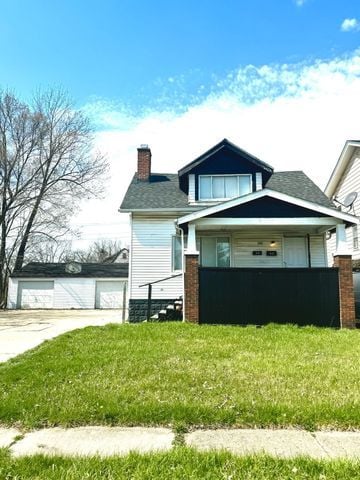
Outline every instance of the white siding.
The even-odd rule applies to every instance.
[[[161,279],[172,275],[172,254],[171,250],[172,242],[172,236],[176,234],[174,221],[174,217],[160,218],[151,218],[137,217],[133,213],[132,222],[131,282],[130,293],[130,299],[143,299],[147,298],[147,287],[139,288],[139,285]],[[163,299],[168,299],[176,298],[183,294],[183,283],[182,276],[153,285],[152,294],[153,298]]]
[[[334,196],[342,203],[347,195],[352,192],[358,192],[358,196],[354,203],[353,209],[348,213],[354,214],[359,217],[360,215],[360,152],[357,150],[350,161],[336,190]],[[352,228],[347,228],[346,232],[349,249],[353,252],[353,259],[360,259],[360,249],[353,250],[353,233]],[[336,248],[336,236],[334,232],[331,240],[329,240],[327,244],[328,254],[328,261],[331,266],[332,262],[332,257]],[[358,228],[358,232],[360,233],[360,228]]]
[[[282,245],[283,243],[282,235],[278,233],[265,232],[265,233],[258,232],[254,233],[237,233],[233,234],[232,243],[232,266],[237,267],[257,267],[261,268],[268,267],[283,267]],[[266,251],[277,251],[277,256],[267,256]],[[262,255],[257,256],[252,253],[254,251],[261,251]],[[276,242],[274,246],[269,246],[272,241]]]
[[[277,232],[262,232],[252,233],[234,233],[232,237],[232,266],[237,267],[257,267],[262,268],[267,267],[280,268],[285,266],[283,255],[284,235]],[[326,267],[326,252],[324,239],[324,235],[310,235],[311,267]],[[266,251],[277,251],[277,256],[267,256]],[[262,255],[257,256],[252,254],[253,251],[262,251]],[[276,243],[273,247],[269,244],[274,241]]]
[[[326,248],[324,235],[320,235],[316,236],[311,234],[310,239],[311,265],[311,267],[327,267]],[[330,263],[329,266],[333,266]]]
[[[17,295],[18,283],[18,279],[14,278],[15,279],[11,278],[9,279],[8,290],[8,295],[7,308],[10,309],[16,309],[17,307]]]
[[[54,309],[93,309],[95,306],[95,280],[91,278],[56,278],[54,290]]]
[[[191,203],[195,202],[196,198],[195,191],[195,175],[193,174],[189,174],[188,179],[189,184],[188,187],[188,199],[190,203]]]
[[[336,234],[334,231],[331,235],[331,236],[326,242],[327,258],[328,266],[332,266],[333,264],[333,255],[336,249]]]

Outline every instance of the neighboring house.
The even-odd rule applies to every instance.
[[[345,144],[338,160],[325,189],[325,193],[342,211],[350,213],[359,217],[360,215],[360,141],[348,140]],[[360,249],[359,238],[360,230],[357,224],[347,230],[346,235],[349,251],[352,251],[354,263],[360,265]],[[328,260],[330,265],[332,261],[332,256],[336,249],[335,234],[329,235],[328,244]]]
[[[121,248],[120,250],[106,258],[105,258],[103,263],[109,264],[114,263],[128,263],[129,261],[129,249],[125,247],[126,248]]]
[[[39,309],[93,309],[122,308],[126,309],[128,268],[128,264],[104,264],[71,262],[67,263],[44,263],[32,262],[12,274],[9,280],[8,299],[8,308]]]
[[[151,152],[146,144],[138,148],[138,169],[123,200],[120,211],[131,213],[131,233],[129,283],[129,321],[145,320],[148,302],[148,283],[152,283],[152,314],[178,297],[184,297],[184,317],[187,321],[203,323],[218,323],[263,324],[271,321],[287,323],[354,326],[353,297],[353,290],[347,286],[349,260],[347,256],[343,257],[345,227],[356,225],[359,221],[351,215],[340,211],[302,171],[274,172],[270,166],[225,139],[184,167],[177,174],[151,173]],[[325,241],[326,232],[334,229],[337,233],[337,269],[328,268]]]

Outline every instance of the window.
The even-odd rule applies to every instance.
[[[201,175],[199,178],[199,199],[203,200],[222,199],[227,199],[245,195],[252,191],[252,180],[251,175]]]
[[[230,242],[228,237],[200,237],[200,262],[202,266],[209,267],[230,267]]]
[[[175,271],[182,270],[182,242],[181,237],[182,236],[178,235],[172,237],[172,271]]]
[[[358,228],[357,225],[356,225],[352,227],[353,239],[353,248],[354,250],[358,250],[359,248]]]

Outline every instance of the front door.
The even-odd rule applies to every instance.
[[[284,237],[284,266],[288,268],[292,268],[301,267],[305,268],[309,266],[308,261],[308,255],[306,237]]]

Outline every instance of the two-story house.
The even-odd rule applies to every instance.
[[[152,283],[152,314],[180,296],[184,298],[184,320],[201,323],[263,324],[270,322],[346,326],[354,326],[353,291],[349,281],[348,267],[351,262],[345,242],[345,227],[357,225],[357,219],[352,215],[339,211],[320,189],[301,171],[274,172],[271,166],[225,139],[179,170],[177,174],[153,173],[151,169],[151,152],[146,144],[138,148],[138,167],[119,210],[131,214],[131,237],[129,275],[129,321],[145,320],[148,303],[148,289],[146,284]],[[336,229],[336,268],[328,268],[325,233]]]

